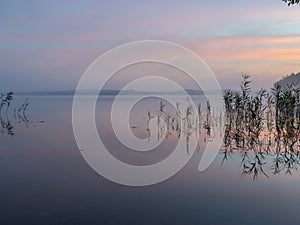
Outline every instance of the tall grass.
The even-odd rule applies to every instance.
[[[181,104],[177,103],[173,114],[168,112],[166,105],[161,101],[157,111],[158,139],[162,139],[166,129],[166,137],[176,133],[178,139],[182,134],[185,135],[187,153],[189,154],[189,143],[194,132],[204,135],[204,143],[215,135],[214,129],[224,123],[225,127],[224,133],[224,140],[222,148],[223,159],[222,163],[229,159],[233,153],[240,153],[242,173],[243,176],[250,175],[255,179],[260,175],[269,177],[267,169],[276,174],[283,172],[290,174],[295,170],[300,163],[300,89],[298,84],[292,84],[282,87],[276,82],[271,90],[262,89],[257,91],[252,91],[250,76],[243,74],[241,84],[239,90],[225,90],[223,94],[224,105],[219,107],[225,112],[213,110],[209,101],[204,104],[199,103],[195,109],[189,102],[185,108],[180,108]],[[147,131],[149,129],[149,121],[156,116],[148,111]],[[269,168],[265,168],[271,160],[272,164]],[[149,139],[151,133],[149,130]]]
[[[300,134],[299,130],[300,124],[300,89],[298,84],[290,84],[283,87],[276,82],[270,92],[263,89],[257,92],[252,91],[250,77],[243,74],[240,90],[225,90],[223,95],[225,107],[225,131],[223,152],[224,156],[224,160],[228,159],[228,154],[237,151],[241,152],[242,158],[243,175],[253,174],[255,179],[260,174],[267,175],[264,171],[265,159],[266,155],[273,153],[274,159],[274,164],[272,168],[273,173],[278,173],[284,170],[289,174],[300,162],[299,151],[300,153]],[[248,157],[251,152],[252,158]]]
[[[19,107],[15,105],[14,106],[12,105],[13,97],[14,92],[9,92],[5,94],[1,93],[0,94],[0,134],[4,134],[13,135],[15,134],[14,129],[12,122],[17,122],[21,124],[25,124],[26,128],[27,127],[36,123],[36,122],[40,123],[44,123],[46,121],[30,121],[27,116],[28,106],[29,108],[29,102],[27,98],[25,100]],[[12,111],[12,106],[14,107]]]
[[[9,92],[6,94],[0,93],[0,122],[1,124],[0,133],[3,134],[13,135],[14,134],[13,127],[11,124],[10,119],[9,121],[8,111],[11,105],[11,101],[13,100],[13,92]],[[1,111],[5,110],[5,112],[4,113]],[[5,115],[2,115],[3,114]]]

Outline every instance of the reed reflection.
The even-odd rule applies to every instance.
[[[141,127],[137,129],[132,129],[133,133],[140,132],[144,132],[141,130],[145,129],[147,134],[147,139],[150,141],[151,138],[157,138],[158,141],[165,138],[171,138],[175,141],[179,140],[183,134],[186,145],[185,149],[188,155],[190,154],[190,143],[193,137],[195,137],[198,133],[199,139],[197,145],[199,150],[202,147],[216,135],[221,128],[220,126],[222,119],[222,113],[216,110],[212,110],[209,102],[207,100],[204,105],[207,107],[202,107],[203,103],[199,102],[195,108],[187,99],[187,104],[184,104],[177,102],[175,108],[168,107],[167,103],[160,101],[158,105],[157,110],[152,111],[152,112],[148,110],[144,118],[142,119],[146,120],[145,128]],[[151,121],[152,122],[155,121],[154,126],[150,126]],[[181,105],[185,105],[184,107]]]
[[[13,92],[9,92],[6,94],[0,93],[0,121],[1,123],[0,132],[2,135],[6,134],[11,136],[15,135],[15,133],[13,123],[16,122],[20,124],[24,124],[27,127],[31,126],[29,125],[35,126],[35,123],[43,123],[46,121],[35,121],[29,120],[28,115],[27,117],[28,112],[29,102],[28,98],[25,98],[24,102],[19,106],[15,106],[11,103],[13,103],[13,97],[14,93]]]
[[[225,125],[224,145],[222,149],[223,159],[222,163],[228,160],[231,154],[241,154],[241,159],[242,175],[252,175],[255,180],[260,174],[269,177],[269,173],[274,174],[286,173],[291,175],[294,170],[296,170],[300,162],[299,151],[300,153],[300,138],[299,134],[300,116],[300,90],[297,84],[292,84],[285,87],[275,84],[270,93],[263,89],[256,93],[251,92],[249,76],[244,75],[240,91],[236,91],[228,90],[224,92],[225,112]]]
[[[216,136],[219,132],[224,135],[223,144],[221,151],[222,158],[221,165],[230,161],[233,155],[240,155],[241,173],[242,176],[252,176],[254,180],[260,176],[270,177],[271,174],[292,174],[300,163],[300,89],[298,84],[292,84],[285,87],[275,84],[269,93],[265,88],[255,92],[251,90],[249,76],[243,75],[240,90],[224,90],[224,106],[220,106],[220,110],[212,109],[208,100],[205,104],[200,102],[195,109],[190,103],[185,109],[180,108],[180,103],[176,103],[176,109],[172,112],[168,112],[166,105],[161,101],[159,106],[159,110],[153,113],[148,110],[146,118],[147,118],[146,128],[148,132],[148,140],[151,138],[154,131],[149,128],[149,123],[154,117],[158,117],[157,124],[157,139],[166,138],[173,136],[178,139],[183,135],[185,136],[187,154],[189,154],[189,144],[190,138],[198,131],[200,137],[198,143],[199,148]],[[223,122],[225,126],[225,130],[221,129]]]
[[[13,127],[11,124],[8,114],[8,112],[10,108],[11,102],[13,99],[13,92],[9,92],[6,94],[0,93],[0,114],[1,130],[0,130],[2,135],[3,134],[14,135]]]

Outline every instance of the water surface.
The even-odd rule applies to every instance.
[[[55,96],[49,97],[29,97],[30,106],[27,113],[28,121],[22,122],[10,115],[10,119],[15,135],[1,134],[0,139],[1,146],[0,155],[0,195],[1,199],[0,208],[0,218],[1,224],[73,224],[110,224],[114,225],[169,224],[259,225],[272,224],[300,224],[299,210],[300,194],[300,173],[294,169],[291,174],[286,174],[284,170],[279,174],[272,174],[273,156],[266,156],[264,168],[268,178],[262,174],[253,180],[253,174],[242,175],[241,154],[233,152],[222,164],[223,156],[222,150],[211,166],[203,173],[198,172],[198,165],[202,156],[203,147],[196,151],[189,163],[177,174],[167,181],[147,187],[127,187],[116,184],[105,179],[94,172],[84,160],[77,146],[73,135],[72,124],[72,97]],[[121,145],[113,135],[109,122],[109,109],[114,97],[104,97],[97,106],[96,113],[97,128],[101,137],[113,155],[126,162],[139,165],[144,165],[159,161],[168,156],[176,142],[176,138],[171,135],[159,148],[150,153],[133,152]],[[147,137],[145,120],[142,118],[147,115],[147,110],[153,110],[159,106],[159,99],[153,99],[152,103],[142,104],[132,111],[133,115],[130,122],[136,135],[142,137]],[[14,104],[19,106],[24,101],[24,97],[15,97]],[[205,147],[205,135],[201,135],[202,142]]]

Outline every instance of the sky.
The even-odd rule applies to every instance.
[[[161,40],[174,42],[184,46],[197,53],[209,66],[215,74],[223,88],[237,88],[240,82],[241,74],[246,73],[251,75],[254,87],[271,87],[273,82],[288,74],[300,72],[300,6],[288,6],[280,0],[253,0],[243,1],[239,0],[214,1],[200,0],[170,1],[159,0],[145,1],[56,1],[30,0],[24,1],[0,0],[0,91],[66,90],[75,88],[80,78],[89,65],[98,57],[107,51],[119,45],[134,41],[145,40]]]

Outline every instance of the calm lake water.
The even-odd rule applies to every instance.
[[[273,156],[265,156],[264,170],[268,177],[262,174],[253,179],[253,174],[242,175],[241,153],[233,153],[222,163],[224,155],[220,153],[209,168],[201,173],[197,170],[204,148],[197,150],[188,163],[181,171],[171,178],[161,183],[145,187],[126,187],[109,181],[97,174],[84,160],[76,144],[72,128],[72,97],[44,97],[29,97],[28,122],[20,122],[11,115],[9,117],[15,135],[0,134],[0,199],[0,224],[7,225],[15,224],[42,225],[50,224],[91,225],[99,224],[108,225],[150,225],[161,224],[180,225],[184,224],[219,225],[252,225],[281,224],[292,225],[300,224],[300,173],[295,169],[288,175],[284,170],[279,174],[272,174]],[[163,159],[171,153],[176,141],[173,133],[154,151],[149,153],[135,152],[129,150],[122,146],[113,135],[109,122],[109,110],[112,103],[113,97],[104,97],[98,104],[96,110],[97,127],[101,138],[113,155],[126,162],[138,165],[146,165]],[[135,135],[143,138],[147,137],[145,118],[148,110],[154,110],[159,107],[160,99],[152,99],[138,105],[132,111],[133,115],[129,120]],[[17,96],[12,104],[19,106],[23,103],[25,97]],[[204,146],[206,141],[205,136],[199,136]]]

